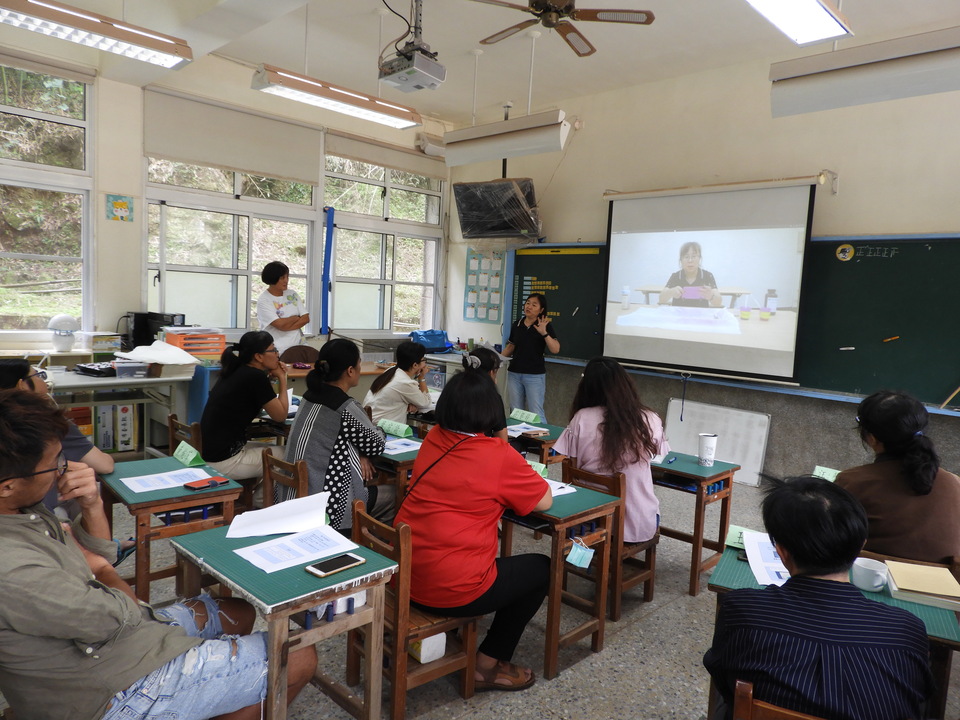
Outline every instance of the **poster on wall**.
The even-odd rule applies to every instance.
[[[502,316],[502,303],[504,276],[504,250],[479,251],[468,247],[466,263],[463,320],[470,322],[499,323]]]
[[[110,194],[106,194],[106,199],[105,216],[108,221],[133,222],[134,218],[133,208],[134,202],[133,197],[124,195]]]

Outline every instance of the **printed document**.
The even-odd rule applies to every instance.
[[[319,559],[343,553],[358,547],[355,543],[349,541],[328,524],[320,527],[235,550],[234,552],[266,572],[270,573]]]
[[[398,438],[387,441],[383,453],[385,455],[395,455],[418,450],[420,446],[420,442],[406,438]]]
[[[546,479],[551,491],[551,496],[554,497],[572,493],[577,490],[574,486],[557,481],[556,480]]]
[[[763,586],[771,585],[782,586],[790,576],[768,535],[765,533],[743,530],[743,541],[750,567],[753,572],[758,583]]]
[[[515,438],[527,433],[535,435],[548,435],[550,431],[546,428],[534,426],[527,423],[520,423],[508,426],[507,427],[507,433],[510,438]]]
[[[309,530],[326,524],[326,508],[330,492],[320,493],[275,504],[259,510],[245,512],[233,519],[226,536],[228,538],[267,536]]]
[[[170,489],[180,487],[186,483],[211,477],[210,473],[198,468],[184,468],[178,470],[123,479],[122,483],[135,493]]]

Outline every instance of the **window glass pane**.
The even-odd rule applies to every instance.
[[[234,172],[216,168],[182,163],[163,159],[149,158],[148,171],[148,181],[152,182],[223,193],[234,194]]]
[[[325,190],[324,203],[335,210],[384,217],[384,199],[385,191],[383,187],[334,177],[326,177],[325,182]]]
[[[325,160],[325,168],[327,172],[337,173],[360,178],[383,181],[385,178],[385,169],[382,167],[354,160],[328,155]]]
[[[0,256],[0,327],[7,329],[46,329],[48,321],[54,314],[65,313],[80,319],[82,311],[82,266],[79,261],[43,260],[28,260]]]
[[[0,184],[0,251],[15,253],[75,257],[81,256],[82,208],[82,195],[78,194]]]
[[[307,248],[309,229],[308,224],[266,219],[254,217],[251,221],[252,225],[252,251],[251,270],[258,272],[269,262],[277,260],[287,265],[292,275],[305,276],[307,271]],[[292,281],[291,286],[297,285],[298,293],[303,287],[304,283],[300,281]],[[306,293],[301,293],[302,298]]]
[[[395,297],[394,308],[393,330],[400,332],[407,332],[418,329],[430,329],[433,325],[434,295],[434,287],[427,285],[398,285],[394,286]]]
[[[241,174],[241,195],[245,196],[305,205],[311,205],[313,200],[313,189],[311,185],[261,176]]]
[[[241,316],[239,326],[237,322],[237,308],[242,310],[247,307],[246,284],[242,277],[231,275],[227,275],[168,271],[165,276],[165,312],[184,313],[187,323],[210,327],[231,328],[246,326],[246,318]]]
[[[234,267],[233,215],[229,214],[166,206],[165,264],[226,268]]]
[[[389,329],[389,309],[391,294],[390,286],[341,282],[335,282],[334,287],[334,309],[333,326],[338,328],[361,329]]]
[[[435,278],[436,270],[436,241],[413,238],[398,237],[396,243],[396,281],[433,284]]]
[[[383,248],[384,236],[378,233],[362,232],[343,229],[336,229],[336,276],[341,277],[348,277],[378,279],[383,279],[383,267],[384,259]]]
[[[0,113],[0,157],[51,166],[78,169],[84,169],[84,128],[65,124],[20,116],[7,113]]]
[[[160,226],[161,218],[161,205],[154,203],[150,203],[147,211],[148,219],[147,242],[147,263],[159,263]]]
[[[9,67],[0,67],[0,104],[26,109],[83,121],[85,114],[85,87],[83,83]]]
[[[249,216],[241,215],[236,218],[237,222],[238,244],[237,267],[240,269],[249,269],[248,262],[249,251],[250,221]]]
[[[424,223],[439,224],[439,217],[440,197],[406,190],[392,189],[390,195],[390,217],[393,218]]]
[[[407,172],[391,169],[390,174],[392,183],[425,190],[440,191],[442,182],[440,179],[428,177]]]

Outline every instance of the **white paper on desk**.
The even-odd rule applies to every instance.
[[[669,453],[663,453],[655,456],[651,458],[650,463],[653,464],[662,464],[665,458]]]
[[[278,503],[259,510],[249,511],[237,516],[233,519],[226,535],[227,538],[235,538],[265,536],[298,532],[312,529],[325,525],[325,514],[330,492],[322,492],[317,494]]]
[[[551,496],[554,497],[572,493],[577,490],[574,486],[554,480],[546,479],[551,491]]]
[[[348,540],[330,526],[325,525],[320,527],[235,550],[234,552],[266,572],[270,573],[311,561],[349,551],[359,546]]]
[[[386,442],[383,455],[395,455],[418,450],[420,446],[420,442],[406,438],[396,438]]]
[[[514,438],[518,437],[525,433],[537,433],[548,434],[549,432],[548,428],[539,427],[525,423],[520,423],[512,425],[506,427],[507,431],[509,437]]]
[[[209,473],[199,468],[184,468],[182,469],[154,474],[122,479],[122,483],[135,493],[169,489],[183,486],[185,483],[211,477]]]
[[[758,583],[763,586],[772,585],[782,586],[790,576],[768,535],[766,533],[744,530],[743,535],[743,541],[750,567],[753,572]]]

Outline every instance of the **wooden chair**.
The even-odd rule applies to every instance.
[[[411,689],[453,672],[460,673],[459,689],[461,696],[466,699],[474,695],[477,645],[476,617],[452,618],[434,615],[410,606],[411,560],[411,529],[406,523],[400,523],[394,528],[379,522],[366,513],[364,503],[358,500],[353,503],[353,541],[395,561],[399,568],[387,590],[385,603],[384,644],[385,666],[383,672],[390,684],[390,720],[401,720],[405,717],[406,693]],[[440,633],[448,633],[446,653],[442,658],[421,665],[407,654],[412,643]],[[360,680],[361,657],[363,650],[362,629],[352,630],[348,642],[346,676],[348,685],[356,685]],[[459,642],[450,632],[459,631]]]
[[[624,509],[620,507],[615,513],[611,553],[609,616],[612,621],[620,620],[622,610],[622,593],[642,583],[644,587],[644,602],[653,601],[657,545],[660,538],[659,530],[649,541],[634,543],[624,543]],[[624,476],[621,472],[610,476],[591,473],[576,467],[576,459],[567,457],[562,462],[562,482],[623,498],[625,494],[624,487]],[[581,575],[576,569],[566,565],[566,571]]]
[[[202,457],[202,445],[201,430],[199,422],[195,422],[188,424],[180,422],[176,414],[168,414],[168,453],[171,457],[181,441],[189,443]]]
[[[733,720],[822,720],[822,718],[803,713],[782,708],[753,698],[753,685],[748,682],[736,680],[733,714]]]
[[[294,489],[294,498],[305,497],[308,493],[308,469],[305,460],[301,460],[291,463],[274,456],[269,448],[262,450],[263,473],[262,478],[262,502],[264,508],[274,505],[275,485],[279,484]]]

